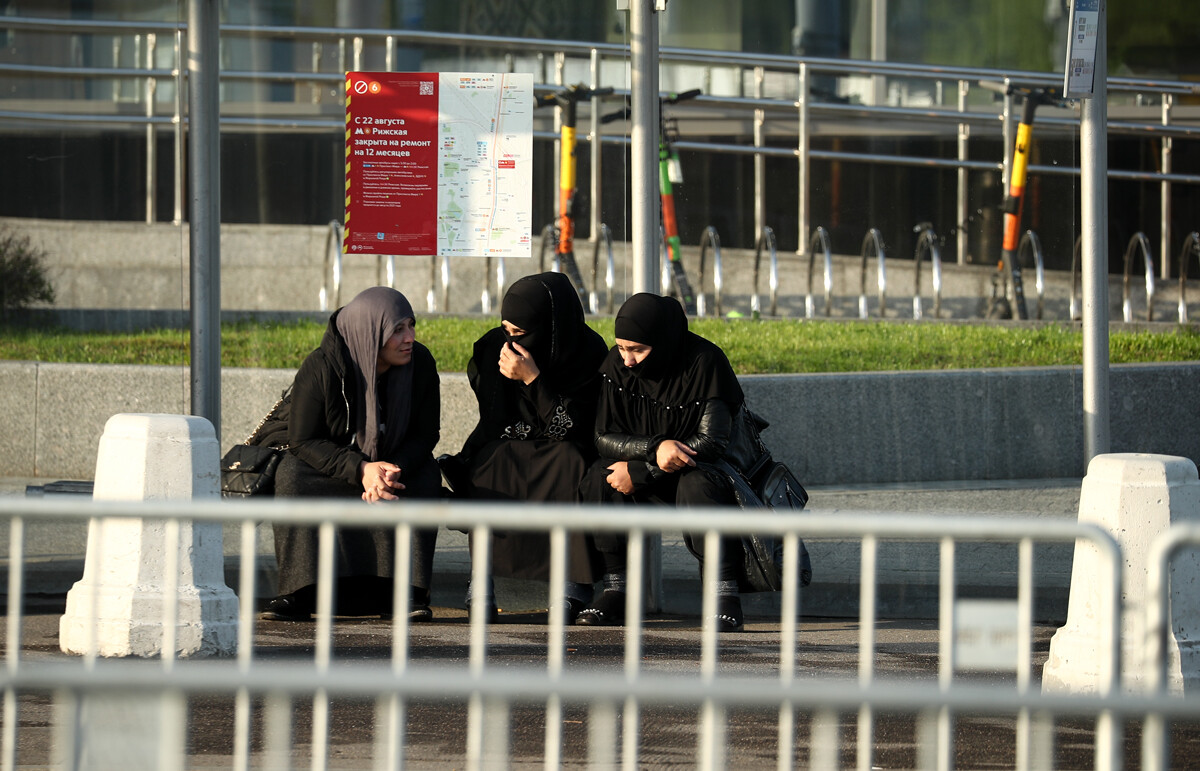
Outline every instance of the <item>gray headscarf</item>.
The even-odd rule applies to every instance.
[[[358,408],[355,415],[357,441],[360,449],[372,461],[390,458],[402,442],[409,422],[412,396],[413,364],[392,367],[385,372],[383,415],[386,421],[386,428],[379,424],[379,389],[381,379],[377,372],[378,355],[384,343],[405,318],[415,318],[411,305],[402,293],[388,287],[378,286],[364,290],[338,312],[335,326],[348,347],[355,371]]]

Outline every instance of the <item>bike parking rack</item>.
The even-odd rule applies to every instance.
[[[1127,246],[1124,256],[1122,301],[1122,313],[1124,322],[1129,323],[1134,321],[1131,300],[1131,275],[1132,259],[1136,252],[1140,252],[1143,258],[1145,273],[1145,282],[1147,309],[1147,322],[1153,321],[1153,300],[1155,291],[1153,261],[1150,244],[1144,233],[1138,232],[1133,235]]]
[[[325,259],[322,277],[322,284],[319,296],[319,310],[325,312],[329,310],[329,300],[333,300],[334,307],[339,307],[342,266],[343,227],[341,222],[332,219],[328,226],[325,249]]]
[[[1044,253],[1038,237],[1034,231],[1028,229],[1021,238],[1015,258],[1020,266],[1026,263],[1022,258],[1027,252],[1031,255],[1035,270],[1035,290],[1037,298],[1036,319],[1041,321],[1044,315],[1045,299],[1045,278]]]
[[[483,277],[483,287],[480,298],[482,313],[491,313],[492,307],[492,297],[490,289],[489,277],[492,273],[493,257],[486,256]],[[497,299],[502,298],[506,290],[506,263],[503,257],[496,258],[495,281]]]
[[[884,318],[886,314],[886,281],[885,252],[881,232],[877,229],[871,228],[863,239],[861,253],[862,257],[861,282],[859,301],[859,319],[865,319],[869,317],[867,300],[867,268],[871,250],[875,253],[877,260],[877,282],[879,306],[879,317]]]
[[[1180,264],[1179,269],[1180,274],[1179,283],[1178,320],[1180,324],[1188,323],[1186,295],[1186,287],[1188,259],[1189,254],[1196,254],[1200,260],[1200,232],[1193,231],[1187,236],[1182,247],[1179,260]]]
[[[538,260],[538,272],[545,272],[545,256],[548,246],[557,244],[558,236],[557,227],[553,224],[548,224],[541,231],[541,239]],[[556,272],[560,270],[556,251],[550,268]]]
[[[665,296],[671,295],[672,281],[669,251],[664,228],[660,225],[659,228],[659,237],[658,241],[660,257],[660,285]]]
[[[429,312],[434,312],[436,308],[435,303],[437,280],[440,273],[441,285],[441,300],[440,305],[442,313],[448,313],[450,309],[450,295],[451,273],[449,257],[444,255],[440,257],[435,256],[431,257],[430,281],[427,296],[427,304]]]
[[[591,277],[591,283],[593,288],[589,293],[589,309],[592,314],[599,314],[599,298],[597,289],[599,285],[598,273],[602,246],[606,251],[606,256],[604,283],[606,290],[605,312],[611,315],[614,311],[615,262],[611,229],[604,223],[600,223],[598,227],[598,234],[594,244]]]
[[[376,285],[385,285],[390,288],[394,288],[395,282],[395,259],[394,255],[379,255],[377,259],[376,272]]]
[[[805,298],[805,318],[814,318],[815,305],[812,291],[813,277],[813,270],[818,250],[822,253],[824,270],[823,277],[824,315],[828,318],[832,313],[832,304],[833,274],[832,255],[829,234],[823,227],[818,226],[811,238],[809,244],[809,260],[807,286],[807,292]]]
[[[1079,296],[1082,292],[1081,279],[1081,257],[1082,237],[1080,234],[1075,241],[1072,252],[1070,292],[1069,301],[1069,316],[1072,321],[1082,321],[1082,314]],[[1080,286],[1077,292],[1077,285]]]
[[[328,226],[325,248],[325,258],[322,274],[322,285],[319,292],[318,303],[320,312],[328,312],[331,307],[335,309],[341,306],[340,296],[343,270],[343,241],[344,231],[342,223],[336,220],[331,220]],[[395,255],[377,255],[376,276],[376,283],[394,288],[395,280]],[[432,294],[428,300],[432,303]]]
[[[706,300],[704,292],[704,283],[706,256],[710,245],[713,252],[713,278],[715,311],[717,316],[722,316],[722,267],[719,236],[715,227],[707,226],[701,239],[700,248],[698,278],[696,297],[697,303],[697,316],[702,317],[706,315]]]
[[[768,252],[769,266],[769,274],[768,283],[769,287],[770,315],[777,316],[778,265],[777,242],[773,230],[765,225],[756,244],[753,272],[753,293],[751,299],[751,311],[756,314],[761,312],[758,290],[758,283],[762,253],[765,245]]]
[[[941,311],[942,267],[940,249],[937,234],[929,223],[923,223],[916,228],[918,236],[914,254],[914,274],[913,319],[918,320],[923,318],[923,312],[920,292],[922,258],[927,251],[932,267],[933,319],[939,318]]]

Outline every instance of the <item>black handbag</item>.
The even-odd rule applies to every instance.
[[[232,446],[221,459],[221,497],[238,498],[274,495],[276,472],[283,455],[287,450],[287,444],[275,445],[270,442],[285,430],[291,391],[290,385],[243,443]]]
[[[809,499],[809,495],[788,467],[781,462],[770,460],[757,476],[755,487],[756,491],[765,504],[775,510],[803,510]]]
[[[240,444],[230,448],[221,461],[221,489],[223,497],[248,497],[273,495],[276,471],[285,450],[274,447],[260,445]]]
[[[744,406],[736,416],[730,446],[734,453],[726,453],[736,464],[723,460],[716,464],[729,477],[736,500],[741,508],[770,508],[776,511],[803,511],[810,497],[786,465],[773,459],[759,433],[770,424]],[[740,593],[779,591],[782,587],[783,555],[783,539],[772,535],[748,535],[741,538],[745,554],[744,570],[738,580]],[[809,586],[812,578],[811,559],[804,542],[799,540],[799,569],[801,586]]]

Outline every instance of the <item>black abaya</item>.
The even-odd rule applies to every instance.
[[[473,499],[578,503],[578,484],[594,455],[592,436],[599,383],[597,368],[607,349],[601,337],[586,326],[576,292],[563,274],[547,273],[522,278],[507,291],[502,312],[502,318],[527,332],[513,339],[502,327],[489,331],[475,343],[467,374],[479,405],[480,419],[461,452],[450,461],[465,476],[466,490],[456,491]],[[549,540],[545,534],[509,532],[492,535],[492,569],[495,576],[544,580],[549,578]],[[568,581],[591,584],[600,575],[601,561],[589,535],[568,533]],[[500,350],[512,341],[525,348],[541,372],[529,385],[507,378],[499,371]]]
[[[742,407],[745,397],[725,354],[716,345],[687,331],[687,317],[674,299],[639,293],[623,304],[615,324],[616,339],[651,346],[648,356],[630,368],[618,347],[613,347],[601,366],[602,384],[596,427],[596,442],[601,458],[591,466],[579,488],[585,501],[612,503],[659,503],[683,507],[728,505],[735,502],[727,477],[712,463],[723,458],[730,438],[732,416]],[[670,474],[657,466],[655,454],[661,442],[670,440],[680,441],[696,451],[695,464]],[[719,576],[722,581],[736,580],[744,556],[739,538],[724,538]],[[624,572],[626,538],[598,539],[608,573]],[[607,481],[610,465],[625,460],[634,490],[629,496],[612,488]],[[703,554],[703,539],[684,534],[690,550],[700,558]]]

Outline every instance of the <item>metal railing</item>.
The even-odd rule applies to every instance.
[[[868,260],[874,254],[877,264],[876,283],[879,317],[883,319],[886,315],[886,289],[887,285],[886,270],[886,257],[881,232],[872,227],[864,237],[861,249],[861,275],[860,292],[858,300],[858,311],[860,320],[869,318],[867,293],[868,279]]]
[[[1172,562],[1183,554],[1186,549],[1200,546],[1200,528],[1193,522],[1182,522],[1157,535],[1150,545],[1147,557],[1146,588],[1146,638],[1148,646],[1146,680],[1150,697],[1169,698],[1171,678],[1168,670],[1171,660],[1170,650],[1173,639],[1170,608],[1172,591],[1187,591],[1185,587],[1172,586]],[[1166,715],[1150,710],[1145,717],[1143,737],[1142,768],[1146,771],[1161,771],[1170,767]]]
[[[891,164],[958,171],[957,260],[962,264],[970,247],[966,240],[968,170],[1002,170],[1007,160],[971,160],[969,138],[988,134],[970,128],[999,130],[1013,121],[1013,96],[1007,96],[999,113],[972,104],[972,86],[984,80],[1046,87],[1062,82],[1058,74],[728,52],[666,47],[660,51],[664,67],[700,67],[707,94],[682,107],[700,113],[717,109],[752,119],[756,127],[754,143],[678,142],[680,150],[754,155],[755,159],[788,158],[799,162],[800,197],[798,235],[800,250],[810,242],[809,183],[812,160]],[[628,60],[628,48],[622,45],[399,30],[222,25],[222,37],[242,41],[284,40],[312,46],[313,71],[252,71],[223,68],[221,80],[229,84],[286,83],[324,88],[336,91],[344,86],[343,71],[362,68],[365,50],[383,49],[386,68],[392,69],[399,47],[477,52],[479,62],[532,70],[545,83],[550,77],[548,62],[554,60],[554,75],[559,84],[578,78],[596,82],[616,68],[605,69],[605,62]],[[183,26],[175,23],[90,21],[0,16],[0,29],[82,36],[146,37],[172,35],[176,40],[172,67],[85,67],[52,65],[0,64],[0,73],[27,78],[103,79],[145,83],[142,94],[153,96],[163,80],[174,81],[176,97],[172,115],[158,115],[150,102],[142,113],[100,115],[82,100],[78,111],[0,108],[0,122],[53,122],[66,126],[123,126],[149,133],[169,125],[176,133],[176,222],[182,214],[182,130],[187,121],[178,101],[184,75],[179,38]],[[1200,184],[1200,174],[1173,172],[1174,139],[1200,139],[1200,125],[1187,122],[1174,106],[1174,96],[1200,94],[1200,85],[1181,81],[1134,78],[1108,78],[1114,106],[1124,101],[1147,112],[1146,120],[1110,119],[1108,132],[1161,139],[1160,171],[1109,169],[1110,179],[1158,181],[1164,201],[1169,204],[1172,184]],[[811,142],[814,120],[908,122],[920,130],[950,130],[958,135],[958,155],[952,159],[813,149]],[[903,88],[893,92],[900,105],[874,103],[867,95],[860,104],[824,101],[811,93],[814,77],[884,82],[888,79],[925,82],[924,99],[934,104],[905,105]],[[322,114],[323,98],[305,108],[317,117],[273,117],[227,114],[221,118],[223,127],[274,131],[342,131],[339,99],[328,102],[337,114]],[[1046,132],[1077,131],[1078,118],[1050,115],[1038,121]],[[733,72],[734,93],[713,94],[711,74],[716,70]],[[773,133],[792,132],[799,115],[799,126],[794,147],[768,146]],[[1079,174],[1077,168],[1051,165],[1029,167],[1032,174]],[[765,174],[755,172],[755,212],[763,211]],[[591,138],[606,142],[628,143],[627,137],[601,136],[594,125]],[[597,148],[593,145],[593,184],[598,185],[601,176]],[[1168,205],[1161,224],[1163,243],[1170,243]],[[591,222],[598,223],[599,195],[592,195]],[[332,43],[338,54],[328,60],[320,53]],[[534,132],[537,139],[555,141],[553,132]],[[957,92],[957,104],[945,104],[947,91]],[[147,201],[147,217],[154,217],[152,200]],[[316,71],[325,66],[336,66],[336,72]],[[749,82],[754,96],[744,96]]]
[[[1200,701],[1121,693],[1121,556],[1114,538],[1095,526],[1073,522],[852,512],[799,517],[762,511],[694,510],[686,523],[715,553],[724,534],[758,533],[781,541],[783,581],[778,614],[778,648],[735,674],[719,665],[728,642],[707,621],[699,631],[673,630],[672,651],[691,643],[698,649],[699,667],[662,666],[645,657],[650,641],[640,592],[628,592],[622,655],[618,659],[588,646],[574,646],[569,668],[563,590],[567,561],[567,527],[629,534],[630,586],[644,585],[644,535],[680,527],[677,511],[648,505],[635,511],[600,507],[413,503],[400,507],[294,499],[274,502],[92,503],[0,498],[0,523],[8,524],[8,603],[3,746],[4,768],[14,768],[27,704],[55,694],[69,704],[120,691],[168,708],[159,768],[188,767],[186,735],[202,728],[183,722],[189,699],[213,696],[232,700],[233,746],[225,750],[237,769],[260,764],[250,741],[253,705],[259,701],[267,734],[263,755],[306,744],[314,770],[330,766],[333,700],[362,702],[361,718],[374,728],[374,739],[353,750],[393,767],[421,759],[409,730],[422,702],[438,701],[442,720],[461,721],[467,735],[461,761],[473,770],[507,757],[515,707],[532,707],[546,715],[542,763],[556,769],[568,759],[563,727],[564,709],[584,707],[594,746],[608,748],[623,768],[637,768],[656,748],[643,726],[645,712],[659,708],[691,708],[673,721],[693,722],[698,741],[692,762],[704,768],[721,768],[734,747],[724,741],[731,709],[761,712],[759,733],[776,732],[778,765],[791,768],[798,718],[810,717],[810,767],[837,767],[840,716],[857,716],[856,767],[872,768],[878,722],[895,713],[916,716],[918,752],[943,768],[953,766],[956,715],[987,715],[1013,722],[1017,768],[1048,766],[1033,737],[1052,730],[1056,716],[1094,717],[1096,759],[1120,765],[1120,722],[1157,715],[1200,718]],[[22,655],[25,522],[72,522],[131,516],[223,523],[240,531],[238,650],[235,662],[190,662],[167,652],[161,661],[56,660],[55,654]],[[472,614],[465,649],[425,648],[419,663],[413,659],[408,615],[397,613],[377,642],[363,642],[379,652],[347,660],[335,656],[332,593],[335,527],[394,527],[397,535],[394,606],[408,606],[408,549],[414,529],[444,526],[471,532],[473,579],[486,578],[491,532],[547,532],[552,547],[545,652],[522,667],[504,652],[510,642],[494,645],[482,613]],[[1073,545],[1079,538],[1095,547],[1108,578],[1099,593],[1105,656],[1096,694],[1042,694],[1037,687],[1033,657],[1034,551],[1043,544]],[[319,531],[318,571],[321,584],[309,660],[265,661],[255,637],[255,528],[278,523],[311,526]],[[881,675],[876,587],[888,563],[880,546],[893,541],[929,544],[939,600],[937,632],[932,649],[936,677],[911,670],[898,680]],[[857,643],[848,654],[853,670],[797,660],[801,616],[799,538],[813,545],[846,538],[858,551]],[[966,674],[974,666],[960,659],[960,611],[959,546],[980,544],[1015,547],[1015,592],[1007,603],[1015,623],[1012,659],[991,663],[992,675]],[[702,614],[709,618],[716,608],[717,560],[708,560],[702,579]],[[76,710],[77,722],[61,725],[67,741],[79,740],[89,718]],[[173,626],[179,600],[164,592],[162,606],[164,629]],[[309,739],[293,729],[302,710],[312,717]],[[1147,736],[1147,757],[1163,760],[1160,747]]]

